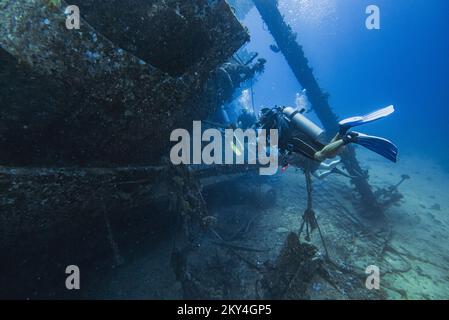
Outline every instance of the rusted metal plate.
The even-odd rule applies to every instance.
[[[56,7],[43,0],[38,1],[24,0],[20,1],[2,0],[0,4],[0,46],[11,55],[13,72],[19,77],[36,79],[29,84],[34,90],[20,90],[20,82],[16,88],[18,95],[10,95],[4,87],[0,91],[2,105],[0,123],[0,160],[6,165],[60,165],[107,166],[156,163],[167,152],[170,131],[175,128],[188,126],[191,120],[204,118],[209,111],[206,105],[194,109],[186,107],[186,101],[202,90],[210,72],[226,61],[248,39],[248,35],[224,0],[214,1],[201,0],[135,1],[132,9],[127,2],[111,1],[123,14],[119,16],[89,9],[89,1],[79,1],[89,20],[82,20],[80,30],[67,30],[65,23],[64,3]],[[114,17],[108,27],[100,18],[95,19],[96,14]],[[125,26],[128,22],[133,29],[146,28],[138,34],[127,32]],[[5,63],[1,63],[0,78],[7,76]],[[189,39],[183,37],[184,33],[175,30],[188,30]],[[29,96],[17,104],[16,96]],[[133,16],[137,20],[145,17],[141,23],[133,24]],[[107,33],[107,38],[94,27]],[[43,101],[42,105],[35,105],[37,101]]]

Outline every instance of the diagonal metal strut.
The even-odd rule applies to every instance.
[[[297,42],[296,35],[285,21],[279,10],[277,0],[253,0],[253,1],[268,29],[274,38],[278,47],[286,59],[295,76],[302,87],[307,90],[309,100],[313,106],[314,110],[324,127],[327,133],[332,136],[339,130],[337,116],[332,110],[328,102],[328,94],[322,90],[313,74],[313,70],[308,64],[308,60],[305,56],[302,46]],[[371,212],[381,212],[380,207],[369,183],[366,175],[359,175],[363,172],[356,158],[354,147],[348,146],[346,151],[342,156],[342,160],[345,167],[350,175],[356,177],[351,180],[361,197],[362,203]]]

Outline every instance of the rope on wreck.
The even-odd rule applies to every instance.
[[[254,114],[256,113],[255,109],[254,94],[253,82],[253,78],[251,78],[250,81],[251,98],[252,108],[252,110]]]

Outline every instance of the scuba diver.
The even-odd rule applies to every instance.
[[[245,130],[245,129],[252,128],[257,122],[257,117],[255,113],[247,108],[242,108],[242,109],[239,116],[237,120],[237,127],[238,127]]]
[[[364,116],[350,118],[340,121],[340,130],[332,140],[328,143],[322,143],[325,135],[324,130],[303,115],[306,109],[295,109],[291,107],[276,107],[272,109],[266,108],[262,109],[258,126],[263,129],[278,129],[279,137],[279,149],[280,153],[283,157],[285,167],[290,163],[298,167],[311,166],[311,171],[324,170],[319,176],[321,178],[331,173],[338,173],[348,176],[336,167],[340,161],[334,161],[330,163],[324,163],[325,160],[335,158],[343,151],[345,146],[351,143],[361,145],[393,162],[397,161],[398,148],[391,142],[381,137],[371,136],[351,130],[354,127],[369,123],[383,118],[389,116],[395,111],[393,106],[389,106]]]
[[[325,240],[315,214],[312,204],[312,175],[322,170],[317,177],[322,178],[332,173],[338,173],[353,178],[337,168],[338,160],[326,164],[325,160],[334,158],[341,153],[346,145],[353,143],[361,145],[393,162],[397,161],[398,148],[391,142],[383,138],[367,135],[350,130],[354,127],[369,123],[391,115],[394,111],[394,106],[389,106],[364,116],[348,118],[339,122],[339,131],[329,143],[323,143],[325,136],[324,130],[303,115],[305,108],[277,107],[270,109],[262,109],[258,126],[263,129],[277,129],[279,140],[278,145],[279,155],[283,157],[284,163],[284,168],[291,164],[302,169],[306,179],[307,206],[302,217],[302,221],[299,231],[299,238],[305,230],[305,241],[310,241],[312,232],[317,228],[325,251],[325,258],[330,259]]]

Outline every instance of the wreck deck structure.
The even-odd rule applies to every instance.
[[[173,129],[190,126],[193,120],[204,119],[230,98],[240,84],[263,70],[263,60],[247,66],[233,66],[228,60],[250,37],[225,1],[193,0],[122,1],[116,0],[101,2],[86,0],[71,2],[81,7],[81,30],[67,30],[64,10],[67,5],[64,1],[30,0],[17,1],[1,0],[0,5],[0,101],[0,152],[1,218],[2,248],[18,239],[34,241],[33,235],[44,242],[70,227],[94,221],[105,212],[110,216],[166,200],[170,193],[165,180],[173,178],[169,166],[162,164],[161,158],[168,154],[170,133]],[[223,72],[234,81],[224,84],[215,81]],[[201,214],[201,206],[188,199],[184,204],[188,203]],[[179,192],[196,193],[197,189],[188,190],[188,182]],[[246,75],[237,82],[233,72]]]
[[[190,1],[136,1],[133,6],[125,1],[108,1],[94,6],[92,1],[75,1],[81,6],[83,19],[80,30],[68,30],[65,25],[64,2],[58,6],[50,5],[48,1],[15,1],[1,0],[0,5],[0,45],[16,62],[15,72],[37,79],[32,83],[36,96],[45,91],[48,96],[30,100],[42,102],[33,114],[24,104],[16,105],[9,99],[3,100],[6,107],[2,108],[0,129],[2,153],[0,159],[4,165],[83,165],[106,166],[157,163],[170,145],[167,137],[173,128],[186,127],[195,119],[203,119],[211,112],[210,108],[185,108],[189,100],[201,92],[212,71],[228,60],[234,52],[249,40],[249,36],[225,1],[194,0]],[[197,37],[197,41],[183,38],[184,33]],[[136,26],[134,21],[145,21]],[[59,94],[58,99],[53,99],[54,94]]]

